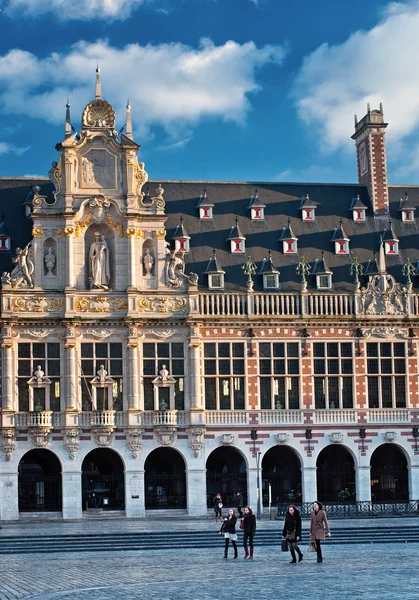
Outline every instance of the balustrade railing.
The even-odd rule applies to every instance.
[[[306,312],[307,316],[354,316],[354,298],[352,295],[332,294],[307,294],[306,297],[307,305]]]
[[[106,411],[99,411],[85,412],[81,413],[80,418],[81,416],[80,423],[82,427],[103,427],[107,426],[116,427],[116,418],[115,420],[116,411],[110,410]]]
[[[266,294],[256,294],[253,296],[254,300],[254,314],[260,316],[300,316],[301,310],[300,295],[280,294],[274,294],[268,293]]]
[[[304,412],[297,410],[267,410],[265,411],[259,411],[257,414],[258,420],[261,425],[275,425],[298,424],[302,424],[304,421]]]
[[[39,412],[25,412],[17,413],[15,422],[17,427],[53,427],[53,411],[41,411]]]
[[[200,294],[199,299],[200,312],[202,315],[233,316],[243,316],[247,315],[247,297],[243,294],[223,294],[215,293],[213,294]]]
[[[249,412],[245,411],[236,410],[232,411],[221,411],[206,411],[205,416],[207,425],[223,426],[238,425],[247,425],[249,422]]]

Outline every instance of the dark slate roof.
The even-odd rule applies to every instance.
[[[364,266],[379,249],[380,239],[388,225],[388,216],[373,218],[370,200],[365,186],[336,184],[175,181],[155,181],[163,185],[167,215],[167,240],[171,240],[182,215],[190,240],[190,253],[185,256],[186,272],[196,272],[199,276],[199,287],[207,290],[207,278],[203,274],[216,248],[218,266],[225,271],[226,290],[246,290],[246,276],[240,267],[247,261],[244,254],[230,254],[230,244],[227,240],[237,217],[241,232],[245,238],[246,253],[260,269],[263,258],[268,258],[268,251],[272,249],[272,262],[279,269],[281,290],[300,291],[300,278],[297,274],[298,255],[284,255],[279,240],[284,226],[288,227],[288,217],[293,231],[298,240],[298,254],[311,264],[324,253],[327,265],[333,274],[333,287],[338,291],[353,291],[353,279],[349,273],[351,255],[334,255],[334,245],[331,241],[335,227],[339,227],[341,218],[344,231],[350,241],[350,250]],[[30,241],[32,222],[25,217],[23,204],[35,183],[41,186],[40,194],[52,199],[53,185],[47,180],[0,178],[0,214],[4,211],[6,227],[12,236],[12,251],[18,246],[24,246]],[[414,264],[419,260],[419,219],[412,223],[401,222],[399,207],[406,190],[406,186],[389,186],[390,214],[393,233],[399,240],[399,255],[386,256],[387,271],[400,282],[405,282],[401,269],[409,256]],[[248,208],[253,193],[257,186],[259,200],[266,205],[264,220],[251,220]],[[197,206],[205,187],[209,200],[214,204],[212,220],[200,220]],[[316,219],[312,222],[302,222],[301,217],[301,199],[307,195],[316,207]],[[349,207],[358,194],[362,203],[367,207],[365,222],[354,222]],[[419,186],[409,186],[409,205],[419,207]],[[0,273],[12,267],[10,252],[0,255]],[[255,290],[262,290],[262,275],[254,275]],[[314,290],[315,279],[311,273],[308,277],[308,289]],[[419,278],[413,284],[419,288]]]

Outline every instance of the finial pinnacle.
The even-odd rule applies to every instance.
[[[95,94],[95,98],[96,100],[100,100],[102,97],[101,87],[100,72],[99,63],[97,63],[96,74],[96,79]]]

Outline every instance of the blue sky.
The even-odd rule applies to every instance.
[[[0,176],[46,175],[56,157],[55,144],[63,139],[66,98],[70,98],[73,125],[79,130],[82,109],[94,96],[94,70],[100,61],[103,95],[117,110],[117,127],[124,125],[124,107],[129,96],[132,109],[135,139],[142,146],[140,154],[151,179],[190,179],[207,180],[356,182],[355,150],[351,138],[354,112],[360,118],[365,114],[367,101],[375,108],[382,101],[387,122],[387,158],[390,183],[419,184],[419,71],[416,57],[419,53],[419,0],[387,4],[379,1],[297,0],[290,2],[279,0],[0,0]]]

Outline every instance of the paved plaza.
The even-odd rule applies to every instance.
[[[219,549],[192,549],[137,551],[10,555],[1,555],[0,586],[0,600],[191,600],[254,600],[273,599],[278,600],[313,599],[413,600],[417,598],[417,577],[419,544],[397,544],[391,546],[380,544],[324,545],[324,562],[318,565],[314,555],[306,552],[307,541],[302,544],[305,559],[299,564],[289,564],[289,554],[281,553],[278,546],[257,547],[257,536],[254,561],[232,558],[223,561],[223,541],[220,535]],[[14,535],[18,529],[22,535],[49,534],[65,529],[65,533],[75,532],[84,527],[85,534],[101,528],[108,532],[119,526],[124,531],[135,530],[180,529],[181,522],[160,520],[152,522],[134,522],[120,521],[77,523],[46,523],[6,524],[0,535]],[[211,534],[211,521],[185,521],[190,528],[204,527]],[[259,526],[277,528],[279,536],[281,522],[263,521]],[[388,519],[379,524],[390,526],[392,521]],[[213,524],[216,537],[218,527]],[[417,519],[403,521],[407,524]]]

